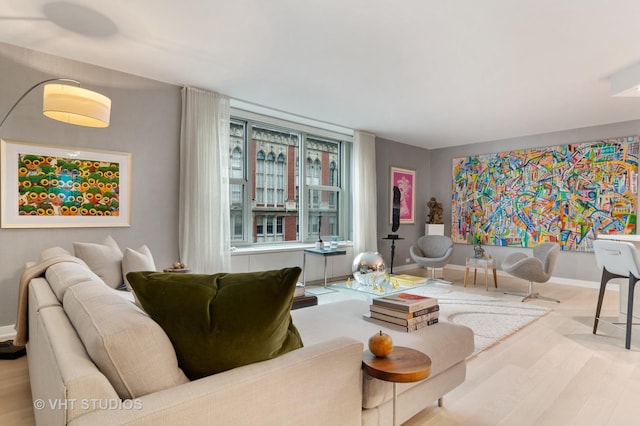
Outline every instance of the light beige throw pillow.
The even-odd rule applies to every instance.
[[[126,286],[129,291],[132,291],[131,286],[126,277],[129,272],[148,271],[156,271],[156,268],[153,257],[147,245],[144,245],[136,250],[130,248],[126,248],[122,261],[122,275]]]
[[[135,398],[185,383],[189,381],[179,367],[175,351],[163,329],[139,308],[107,288],[94,282],[88,282],[69,287],[64,296],[63,307],[92,360],[111,383],[120,397],[124,399]]]
[[[122,252],[115,241],[111,236],[107,236],[102,244],[74,242],[74,246],[75,256],[83,260],[95,274],[96,274],[109,286],[113,288],[117,288],[122,285],[123,281],[122,274],[122,260],[123,256]]]

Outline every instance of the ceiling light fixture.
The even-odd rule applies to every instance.
[[[79,87],[57,82],[80,84],[77,80],[61,78],[54,78],[41,81],[35,84],[26,91],[13,105],[0,123],[0,128],[18,104],[32,91],[41,85],[45,84],[43,96],[43,114],[52,119],[75,125],[104,128],[109,126],[111,105],[111,100],[102,94]]]

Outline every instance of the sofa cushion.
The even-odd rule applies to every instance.
[[[155,263],[152,255],[149,249],[145,244],[136,250],[128,248],[126,248],[122,260],[122,273],[125,285],[129,291],[132,291],[131,286],[126,277],[129,272],[146,271],[155,271],[156,269]]]
[[[164,328],[176,350],[180,365],[189,378],[195,379],[244,365],[273,358],[289,351],[302,347],[302,341],[291,319],[290,310],[294,290],[301,268],[293,268],[253,273],[187,274],[140,272],[129,273],[128,278],[142,306],[149,315]]]
[[[117,295],[110,289],[100,283],[94,281],[73,286],[67,289],[63,302],[64,310],[72,323],[92,360],[111,383],[121,398],[137,398],[147,394],[176,386],[189,381],[178,366],[177,358],[170,341],[160,326],[132,303]]]
[[[75,256],[83,260],[89,267],[93,271],[108,285],[113,288],[121,286],[123,282],[122,273],[122,267],[121,263],[123,255],[115,240],[111,236],[107,236],[102,244],[94,243],[73,242]]]
[[[102,280],[92,271],[88,267],[78,263],[70,262],[59,262],[46,269],[45,275],[50,286],[59,301],[62,303],[66,290],[70,287],[82,282],[89,281],[95,281],[102,284]]]

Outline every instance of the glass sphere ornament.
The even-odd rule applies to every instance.
[[[352,273],[356,281],[361,285],[370,287],[381,284],[386,280],[386,267],[383,257],[377,252],[364,252],[357,255],[354,259],[352,266]]]

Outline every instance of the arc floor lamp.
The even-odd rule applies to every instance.
[[[41,81],[32,86],[13,104],[0,123],[0,128],[20,102],[31,92],[44,83],[43,100],[43,114],[52,119],[75,125],[103,128],[109,126],[110,119],[111,101],[108,97],[96,92],[66,83],[72,83],[79,85],[80,81],[64,78],[54,78]]]
[[[53,78],[40,81],[32,86],[13,104],[0,123],[0,128],[20,102],[30,93],[39,86],[44,84],[43,99],[43,114],[49,118],[70,124],[91,127],[103,128],[109,126],[110,120],[111,99],[99,93],[66,83],[80,84],[79,81],[63,78]],[[14,346],[12,341],[0,342],[0,359],[14,359],[22,356],[26,353],[24,346]]]

